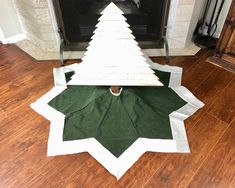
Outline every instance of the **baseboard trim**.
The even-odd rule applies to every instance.
[[[208,58],[207,61],[208,62],[213,64],[217,66],[233,73],[235,73],[235,65],[231,63],[229,63],[229,62],[219,58],[215,56]]]
[[[18,42],[22,40],[26,39],[26,35],[23,33],[19,34],[18,34],[11,37],[6,38],[2,38],[1,41],[3,44],[9,44]]]

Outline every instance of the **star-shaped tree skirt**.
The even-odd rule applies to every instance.
[[[62,68],[54,69],[55,86],[47,93],[30,106],[46,118],[51,121],[50,133],[48,143],[48,156],[85,152],[89,152],[98,161],[112,174],[119,178],[136,162],[141,155],[147,151],[160,152],[190,152],[188,144],[183,121],[204,105],[198,100],[185,87],[181,86],[181,81],[182,69],[178,67],[173,67],[152,63],[148,57],[148,61],[157,76],[164,85],[163,87],[124,87],[120,96],[115,96],[110,93],[109,87],[103,86],[82,86],[66,85],[70,78],[79,68],[80,64],[75,64]]]

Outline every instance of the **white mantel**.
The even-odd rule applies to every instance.
[[[53,7],[52,0],[13,0],[16,11],[25,35],[26,35],[26,39],[17,43],[17,46],[29,54],[33,57],[38,60],[59,59],[59,45],[60,41],[57,31],[57,25],[54,11]],[[199,49],[191,42],[192,34],[197,22],[200,15],[204,0],[171,0],[171,4],[170,9],[168,22],[167,37],[169,42],[170,50],[170,55],[194,55]],[[82,57],[84,53],[80,51],[76,52],[65,52],[65,59],[77,59]],[[164,55],[164,49],[149,49],[145,52],[150,56],[160,56]]]

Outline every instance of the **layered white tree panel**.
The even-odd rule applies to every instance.
[[[67,85],[92,85],[123,86],[162,86],[162,84],[152,70],[146,60],[133,35],[129,25],[126,21],[126,18],[121,14],[125,14],[113,3],[110,3],[103,11],[93,35],[80,65],[77,69],[75,74]]]

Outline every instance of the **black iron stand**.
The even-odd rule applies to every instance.
[[[170,61],[169,48],[168,41],[166,36],[163,37],[164,41],[165,52],[165,56],[166,62],[168,64]]]
[[[218,5],[218,0],[216,0],[214,6],[210,21],[209,25],[208,26],[207,33],[206,35],[197,31],[196,30],[194,37],[193,35],[193,40],[196,45],[201,48],[206,49],[214,49],[216,46],[218,39],[214,37],[214,33],[216,32],[217,28],[217,22],[224,4],[225,0],[222,0],[219,6],[216,17],[215,15]],[[206,17],[208,13],[209,8],[211,4],[211,0],[208,0],[207,3],[206,7],[204,12],[203,19],[201,22],[201,28],[205,23],[206,25]],[[198,27],[197,29],[199,29]]]
[[[61,28],[60,30],[59,28],[58,32],[60,36],[60,52],[59,50],[60,54],[60,62],[61,66],[64,66],[64,59],[63,54],[64,50],[65,42]]]

